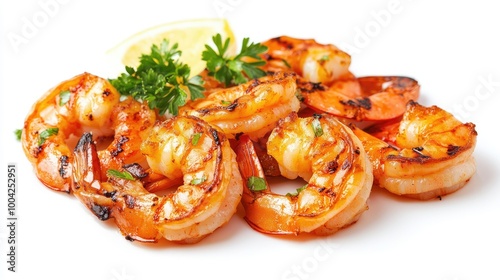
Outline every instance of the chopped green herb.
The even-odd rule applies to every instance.
[[[247,187],[252,191],[261,191],[267,189],[267,185],[266,184],[265,179],[256,176],[252,176],[248,178],[247,183]]]
[[[205,49],[202,54],[202,60],[206,61],[207,63],[208,74],[220,82],[224,83],[226,87],[232,85],[242,84],[248,81],[248,79],[255,79],[266,75],[266,72],[259,68],[259,66],[264,66],[266,62],[258,55],[267,51],[267,47],[258,43],[249,43],[249,38],[244,38],[240,52],[240,53],[233,57],[227,57],[226,53],[229,46],[230,40],[228,37],[223,44],[221,35],[218,34],[212,37],[214,43],[217,49],[217,53],[213,48],[208,45],[205,45]],[[249,57],[253,62],[247,62]]]
[[[226,106],[233,104],[229,101],[221,100],[221,104],[225,106]]]
[[[327,61],[330,59],[328,55],[325,55],[319,59],[320,62]]]
[[[127,180],[131,180],[132,181],[136,179],[132,176],[132,174],[125,170],[124,171],[120,171],[113,169],[108,169],[106,173],[107,173],[108,176],[113,177],[119,178]]]
[[[191,180],[190,184],[193,185],[197,185],[201,184],[206,181],[206,177],[204,176],[200,178],[196,178],[192,180]]]
[[[66,90],[59,93],[59,95],[60,100],[59,101],[59,106],[64,106],[69,100],[71,96],[71,92],[68,90]]]
[[[202,134],[203,133],[195,133],[193,136],[192,140],[191,141],[192,145],[195,145],[193,146],[197,145]]]
[[[163,40],[160,46],[152,45],[150,54],[143,54],[140,59],[140,65],[136,68],[125,66],[126,73],[123,73],[115,79],[110,79],[111,84],[123,95],[132,95],[136,100],[146,101],[151,109],[158,109],[160,114],[168,112],[174,115],[178,115],[178,107],[186,104],[189,95],[191,100],[204,97],[202,93],[204,89],[202,85],[203,81],[200,76],[196,76],[189,78],[190,74],[190,70],[189,66],[180,62],[179,59],[181,52],[178,48],[178,43],[170,46],[168,40]]]
[[[14,133],[16,137],[16,140],[20,141],[22,136],[22,129],[18,129],[14,130]]]
[[[313,118],[311,125],[312,123],[313,132],[314,130],[315,137],[319,137],[323,135],[323,130],[321,126],[321,124],[319,120],[320,116],[314,116],[314,120]]]
[[[39,138],[38,142],[39,146],[43,145],[48,138],[53,135],[57,135],[59,130],[58,128],[49,128],[39,133]]]
[[[289,64],[287,60],[283,59],[282,58],[282,62],[286,65],[285,66],[290,69],[292,68],[290,64]]]
[[[298,194],[302,191],[307,188],[308,185],[307,184],[299,188],[297,188],[295,193],[288,193],[285,195],[290,196],[298,196]]]

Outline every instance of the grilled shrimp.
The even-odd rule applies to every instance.
[[[349,128],[337,121],[334,117],[327,115],[317,115],[307,118],[299,118],[296,113],[292,113],[280,122],[270,135],[267,144],[267,152],[277,160],[282,176],[293,180],[299,176],[308,182],[296,194],[284,195],[273,193],[265,180],[265,176],[250,138],[244,135],[240,137],[236,152],[241,174],[246,184],[243,189],[242,203],[244,207],[247,222],[255,229],[261,232],[273,234],[298,234],[304,232],[311,232],[322,235],[330,234],[357,221],[362,213],[368,208],[367,201],[373,182],[372,167],[361,143]]]
[[[268,47],[268,51],[261,57],[267,62],[263,70],[274,72],[288,70],[296,73],[304,79],[313,83],[328,83],[350,75],[349,68],[351,61],[350,55],[344,52],[332,44],[321,44],[312,39],[302,39],[285,36],[280,36],[261,43]]]
[[[445,195],[457,191],[467,183],[476,171],[475,161],[472,155],[476,144],[477,133],[473,123],[462,123],[446,111],[436,106],[426,107],[414,102],[409,102],[401,120],[383,125],[379,124],[366,130],[371,134],[353,126],[353,131],[363,143],[373,165],[375,184],[395,194],[418,199],[426,200]]]
[[[309,107],[317,111],[328,113],[348,121],[384,121],[399,117],[403,114],[406,108],[406,104],[411,100],[416,100],[419,95],[420,87],[417,81],[409,77],[395,76],[370,76],[368,77],[350,78],[338,80],[334,82],[329,86],[313,83],[303,81],[299,83],[298,87],[303,97],[303,102]]]
[[[171,179],[182,177],[184,182],[170,193],[161,196],[147,191],[140,181],[131,176],[127,179],[111,176],[107,182],[103,181],[99,171],[99,162],[91,134],[86,134],[82,137],[75,150],[74,194],[100,219],[104,221],[112,217],[126,239],[147,242],[155,242],[163,237],[168,240],[189,243],[197,242],[228,222],[236,210],[241,198],[242,182],[234,154],[224,133],[195,117],[175,117],[156,124],[141,148],[154,172],[162,174]]]
[[[73,155],[70,148],[72,138],[81,136],[83,132],[92,132],[95,137],[101,139],[114,138],[109,145],[99,152],[103,167],[110,168],[118,168],[122,165],[138,161],[141,156],[139,151],[140,145],[145,136],[156,120],[156,113],[146,105],[134,100],[130,97],[120,102],[120,95],[116,90],[107,80],[88,73],[83,73],[59,84],[54,88],[48,91],[33,107],[25,121],[22,137],[22,142],[25,153],[35,170],[37,176],[43,184],[53,189],[66,192],[70,191],[72,162]]]
[[[241,85],[229,88],[224,88],[213,90],[204,98],[193,101],[179,109],[180,115],[191,115],[202,119],[213,125],[219,126],[229,138],[233,138],[238,134],[244,133],[255,139],[261,137],[273,129],[279,119],[285,117],[291,112],[297,111],[300,106],[300,102],[295,95],[296,91],[296,84],[295,75],[291,73],[287,74],[280,72],[272,75],[253,80]]]
[[[150,109],[147,104],[137,101],[129,96],[115,105],[112,111],[111,118],[111,125],[110,127],[113,131],[113,139],[109,145],[103,150],[99,150],[98,154],[104,178],[106,170],[111,169],[117,169],[135,163],[141,164],[142,166],[147,167],[147,163],[145,157],[140,151],[141,145],[148,135],[156,121],[162,119],[155,111]]]
[[[291,71],[297,74],[297,87],[303,99],[303,103],[317,112],[325,112],[347,121],[381,121],[399,117],[404,113],[407,102],[418,98],[420,87],[417,81],[408,77],[394,76],[373,76],[356,78],[349,70],[351,59],[349,55],[331,44],[321,44],[311,39],[301,39],[282,36],[267,41],[262,44],[268,46],[268,52],[262,56],[267,62],[263,69],[271,72],[282,71]]]
[[[73,135],[81,135],[82,131],[92,131],[96,136],[112,135],[113,131],[110,126],[113,108],[119,101],[120,95],[108,81],[88,73],[84,73],[61,83],[47,92],[43,97],[34,104],[24,123],[22,138],[23,149],[28,159],[32,164],[39,180],[48,187],[55,190],[68,192],[70,190],[72,154],[71,149],[68,145],[68,139]]]

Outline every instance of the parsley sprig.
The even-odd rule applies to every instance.
[[[229,46],[230,40],[228,37],[223,44],[221,34],[216,34],[212,39],[218,51],[216,51],[208,45],[205,45],[205,49],[202,54],[202,60],[206,61],[207,63],[208,74],[220,82],[224,83],[226,87],[232,85],[241,84],[247,82],[249,78],[252,79],[264,76],[267,73],[258,67],[263,66],[266,62],[258,55],[267,51],[267,47],[258,43],[249,43],[249,38],[243,38],[242,47],[239,54],[233,57],[228,57],[227,52]]]
[[[14,132],[15,136],[17,141],[21,141],[22,135],[22,129],[15,129]]]
[[[108,176],[113,177],[119,178],[127,180],[134,181],[135,179],[131,173],[125,170],[123,171],[121,171],[113,169],[108,169],[106,173],[107,173]]]
[[[178,43],[171,46],[167,40],[163,40],[159,46],[153,44],[150,54],[143,54],[140,58],[140,63],[136,70],[129,66],[125,67],[126,73],[123,73],[115,79],[110,79],[111,84],[123,95],[132,95],[136,100],[146,101],[151,109],[158,109],[160,114],[168,112],[174,115],[178,115],[178,107],[186,104],[188,97],[192,100],[203,97],[202,91],[204,90],[201,77],[197,76],[190,78],[190,70],[189,66],[179,61],[181,52],[178,48]]]
[[[265,179],[260,177],[254,176],[250,176],[247,180],[247,187],[252,191],[262,191],[267,189],[267,185]]]

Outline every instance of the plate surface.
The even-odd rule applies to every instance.
[[[500,279],[497,257],[500,247],[500,172],[500,154],[497,142],[500,96],[499,45],[497,38],[500,19],[493,5],[469,1],[449,5],[430,1],[391,0],[381,1],[287,1],[286,5],[273,1],[212,0],[208,1],[106,1],[32,0],[2,2],[0,9],[1,28],[0,125],[2,140],[0,147],[3,189],[0,193],[0,217],[4,226],[0,227],[0,279],[87,279],[120,280],[145,279],[154,277],[174,279],[190,278],[287,279],[425,279],[432,280]],[[352,71],[357,75],[401,75],[416,78],[422,86],[419,102],[425,105],[437,105],[452,112],[461,120],[476,123],[479,136],[475,153],[477,172],[465,188],[441,199],[422,202],[399,198],[379,189],[374,189],[369,199],[369,209],[356,224],[328,237],[277,237],[260,234],[246,225],[241,211],[224,227],[198,244],[186,246],[163,242],[152,246],[125,240],[113,224],[100,222],[72,196],[48,190],[35,177],[33,171],[13,133],[20,128],[31,106],[45,91],[62,81],[85,71],[106,77],[115,77],[122,68],[108,63],[104,54],[111,47],[136,32],[168,21],[214,17],[227,17],[239,41],[247,36],[255,42],[282,35],[316,39],[321,42],[336,44],[352,55]],[[17,191],[16,272],[8,271],[8,243],[10,235],[7,217],[6,167],[10,162],[17,165],[18,187]]]

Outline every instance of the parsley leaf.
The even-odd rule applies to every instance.
[[[203,81],[200,76],[196,76],[189,78],[190,74],[190,70],[189,66],[179,61],[181,52],[178,48],[178,44],[170,45],[168,41],[164,39],[160,46],[152,45],[150,54],[143,54],[140,59],[140,63],[137,69],[127,66],[125,68],[126,73],[123,73],[115,79],[110,79],[111,84],[123,95],[131,95],[136,99],[142,101],[146,101],[151,109],[158,109],[160,114],[165,114],[167,111],[174,115],[178,115],[178,107],[186,104],[188,97],[192,100],[203,97]]]
[[[287,193],[286,195],[291,197],[298,196],[300,192],[301,192],[305,189],[306,189],[308,185],[307,184],[301,187],[297,188],[295,193]]]
[[[53,135],[57,135],[59,130],[58,128],[49,128],[39,133],[39,138],[38,142],[39,146],[42,146],[49,137]]]
[[[250,176],[247,181],[247,187],[252,191],[262,191],[267,189],[267,185],[265,179],[260,177],[254,176]]]
[[[194,134],[192,139],[191,142],[193,146],[196,146],[198,143],[202,135],[202,133],[197,133],[195,134]]]
[[[60,100],[59,102],[59,106],[63,106],[69,101],[71,96],[71,92],[68,90],[66,90],[59,93]]]
[[[15,131],[14,129],[14,133],[16,137],[17,142],[18,141],[21,141],[22,133],[22,129],[16,129]]]
[[[204,176],[200,178],[196,178],[192,180],[191,180],[190,184],[193,185],[199,185],[206,181],[208,179]]]
[[[258,55],[267,51],[267,46],[262,45],[259,43],[249,43],[249,38],[244,38],[240,52],[240,53],[233,57],[227,57],[226,53],[229,46],[230,40],[228,37],[223,44],[221,34],[216,34],[212,39],[217,49],[217,51],[208,45],[205,45],[205,49],[202,54],[202,60],[206,61],[207,63],[208,74],[220,82],[224,83],[226,87],[232,85],[242,84],[248,81],[248,79],[255,79],[263,76],[267,73],[258,67],[263,66],[266,62]]]
[[[135,180],[135,179],[132,174],[125,170],[124,171],[120,171],[113,169],[108,169],[106,173],[108,176],[113,177],[119,178],[132,181]]]
[[[324,132],[323,131],[321,124],[319,120],[321,117],[321,115],[319,115],[315,114],[311,124],[315,135],[315,137],[319,137],[323,135]]]

